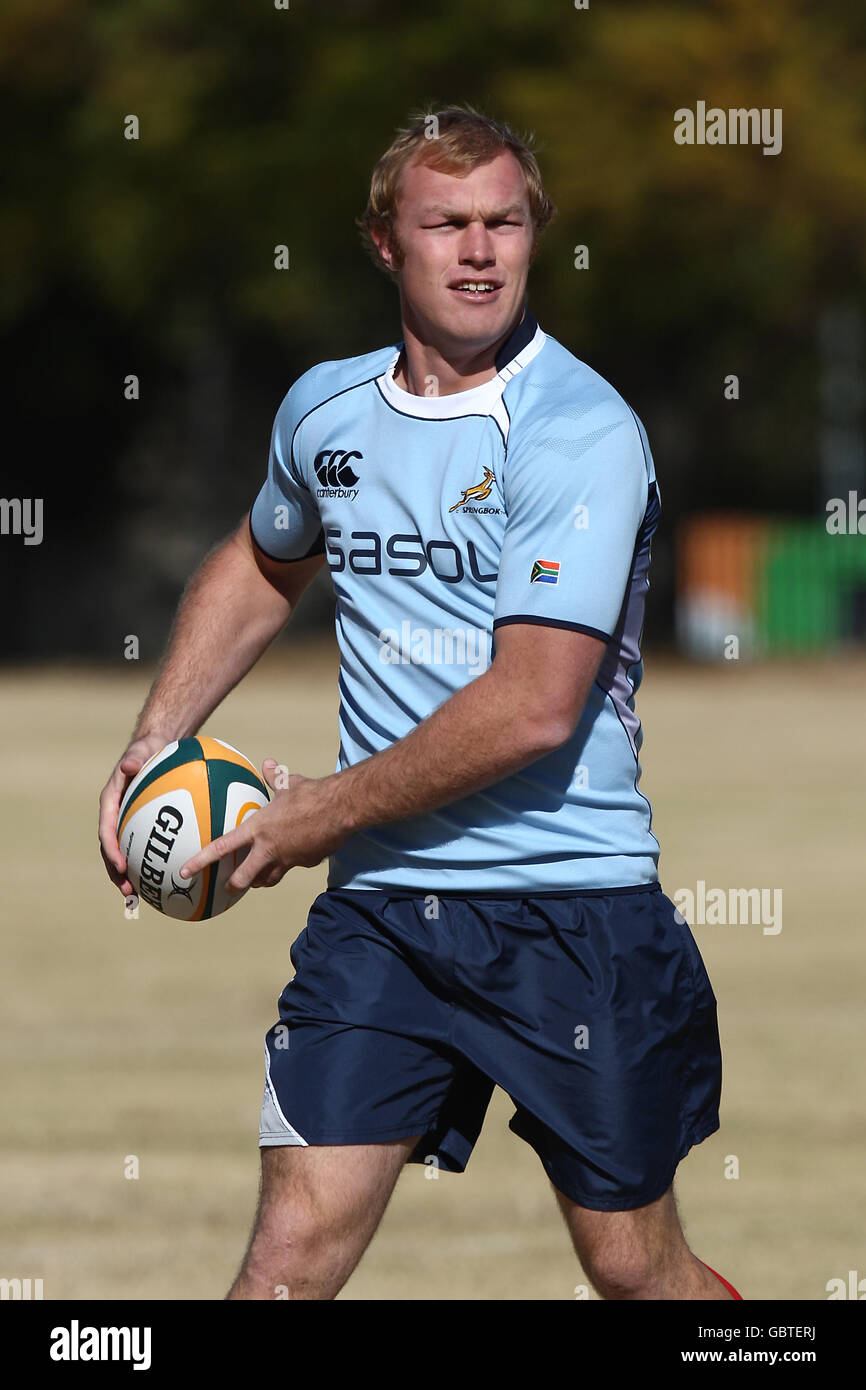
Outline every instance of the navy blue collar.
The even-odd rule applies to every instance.
[[[496,371],[500,371],[512,361],[531,341],[535,335],[538,325],[530,310],[526,307],[522,318],[498,351],[495,360]]]

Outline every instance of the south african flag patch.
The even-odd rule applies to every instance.
[[[557,584],[561,562],[538,559],[533,563],[530,582],[541,582],[551,584]]]

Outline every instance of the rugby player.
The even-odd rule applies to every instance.
[[[618,392],[540,327],[527,306],[527,272],[552,212],[532,150],[506,126],[463,106],[415,117],[377,163],[361,228],[366,245],[399,290],[402,341],[357,357],[320,363],[295,381],[276,413],[266,480],[240,528],[205,561],[184,595],[163,665],[126,751],[101,794],[101,844],[109,875],[125,894],[132,890],[114,832],[122,789],[153,751],[197,730],[283,628],[317,571],[330,565],[340,654],[340,750],[332,776],[279,778],[275,760],[263,763],[273,802],[191,858],[186,875],[244,847],[232,886],[274,887],[291,867],[329,861],[328,880],[290,954],[295,970],[266,1039],[259,1206],[249,1246],[229,1299],[335,1298],[368,1246],[406,1161],[464,1170],[496,1084],[516,1106],[509,1127],[538,1153],[587,1276],[604,1299],[739,1299],[737,1292],[687,1248],[673,1193],[675,1170],[690,1148],[717,1130],[721,1069],[715,998],[692,933],[661,889],[650,805],[639,789],[641,732],[633,698],[642,676],[640,641],[659,491],[644,427]]]

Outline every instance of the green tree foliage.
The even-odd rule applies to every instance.
[[[536,134],[541,165],[559,212],[544,240],[531,280],[533,307],[546,329],[610,378],[646,419],[662,480],[666,526],[657,548],[657,594],[670,605],[670,524],[681,510],[705,504],[807,511],[822,505],[817,494],[816,322],[828,303],[863,304],[866,261],[866,16],[846,0],[709,0],[701,5],[593,0],[585,11],[559,0],[439,0],[416,9],[394,0],[291,0],[290,9],[199,0],[7,1],[0,20],[0,85],[6,156],[0,227],[5,261],[0,318],[16,361],[11,380],[16,404],[46,467],[59,467],[53,503],[88,541],[84,557],[47,516],[45,554],[16,558],[19,592],[28,592],[29,630],[66,573],[72,645],[107,646],[105,604],[118,621],[134,599],[158,638],[188,566],[250,501],[261,472],[273,411],[294,377],[317,360],[367,351],[399,337],[396,294],[363,257],[353,222],[365,203],[370,168],[408,112],[423,103],[464,100]],[[701,101],[720,107],[782,108],[783,148],[775,157],[754,146],[679,145],[674,141],[674,111]],[[120,381],[130,370],[142,374],[142,401],[123,402]],[[740,401],[723,400],[726,374],[740,377]],[[274,246],[289,246],[290,270],[274,270]],[[589,270],[573,268],[577,244],[589,247]],[[139,139],[123,138],[129,115],[139,119]],[[74,487],[63,463],[78,455]],[[105,596],[106,565],[117,581]],[[13,583],[6,547],[2,574]]]

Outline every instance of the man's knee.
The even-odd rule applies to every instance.
[[[270,1299],[317,1299],[334,1297],[352,1268],[351,1254],[355,1243],[345,1214],[334,1210],[333,1205],[318,1201],[297,1182],[274,1189],[260,1202],[237,1287],[243,1296]]]
[[[577,1254],[588,1277],[599,1293],[606,1299],[653,1298],[654,1291],[663,1288],[666,1280],[682,1258],[689,1258],[671,1189],[661,1198],[647,1207],[621,1212],[597,1212],[582,1208],[557,1193]]]
[[[312,1283],[318,1283],[323,1275],[339,1264],[345,1241],[344,1234],[335,1230],[328,1214],[288,1202],[284,1207],[259,1214],[253,1231],[245,1266],[253,1276],[269,1280],[274,1289],[273,1297],[279,1297],[283,1285],[289,1290],[281,1296],[296,1297],[298,1290]]]
[[[301,1157],[298,1149],[287,1146],[274,1146],[261,1149],[261,1186],[259,1203],[253,1230],[253,1242],[275,1253],[283,1251],[288,1256],[302,1257],[340,1237],[358,1215],[357,1208],[340,1200],[333,1181],[329,1180],[325,1161],[319,1157],[312,1163],[313,1154]]]
[[[637,1240],[620,1242],[602,1242],[582,1257],[583,1268],[599,1294],[605,1299],[624,1300],[646,1296],[656,1283],[660,1283],[663,1271],[660,1267],[659,1255]]]

